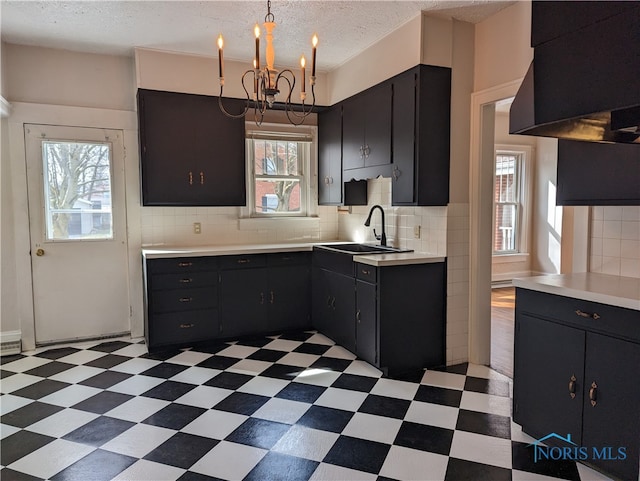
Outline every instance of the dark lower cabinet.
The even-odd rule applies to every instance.
[[[306,328],[310,326],[310,284],[311,280],[310,271],[310,259],[305,255],[305,263],[296,265],[270,266],[268,272],[269,293],[268,298],[268,317],[267,328],[268,332]]]
[[[577,459],[612,476],[625,480],[638,479],[640,448],[640,410],[640,387],[635,380],[640,362],[640,334],[637,328],[640,318],[640,312],[616,307],[518,288],[516,294],[516,317],[514,363],[514,421],[521,425],[524,431],[538,439],[553,433],[563,437],[571,435],[571,441],[584,449],[583,459]],[[562,440],[552,437],[545,441],[549,446],[570,447]]]
[[[223,270],[220,276],[221,314],[222,336],[231,337],[266,332],[267,328],[267,320],[268,294],[267,287],[268,275],[266,267],[258,267],[245,269]]]
[[[355,355],[373,365],[378,365],[378,333],[377,322],[378,318],[377,297],[377,285],[357,279],[356,296],[356,346]]]

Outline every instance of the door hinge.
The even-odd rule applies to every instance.
[[[130,308],[130,318],[133,317],[133,309],[131,305]]]

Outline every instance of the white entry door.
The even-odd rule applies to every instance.
[[[123,132],[116,130],[25,124],[26,157],[31,245],[31,256],[36,344],[95,337],[130,332],[125,196]]]

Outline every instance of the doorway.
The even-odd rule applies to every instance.
[[[130,331],[128,264],[125,197],[123,132],[118,130],[29,124],[24,125],[26,164],[35,341],[38,345],[74,340],[124,334]]]

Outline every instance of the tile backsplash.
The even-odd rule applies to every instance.
[[[640,278],[640,206],[595,206],[591,208],[590,239],[589,271],[594,272],[631,277]]]

